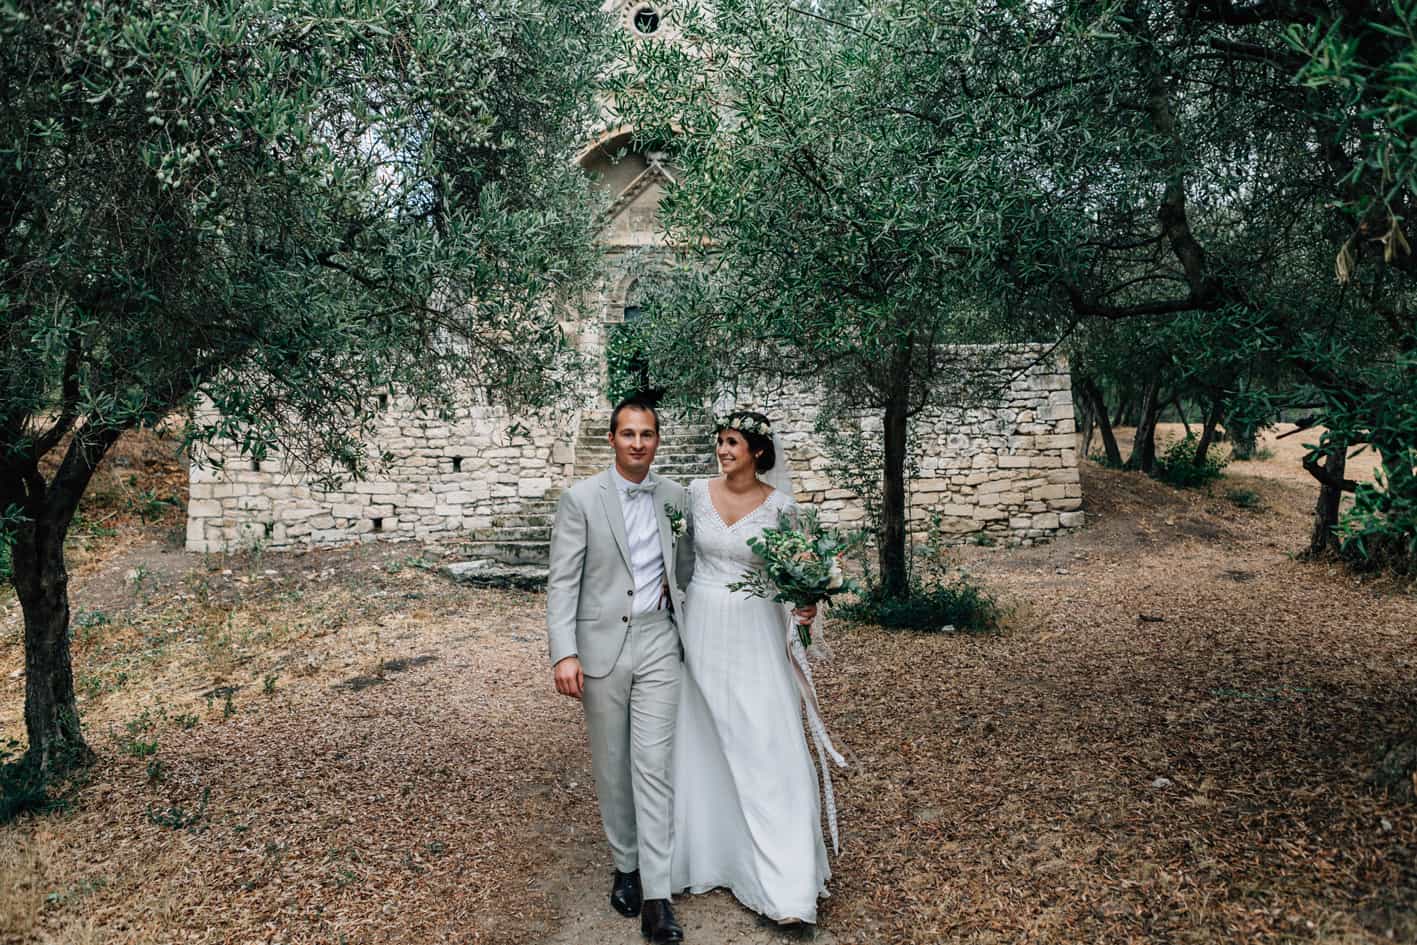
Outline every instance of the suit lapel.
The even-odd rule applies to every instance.
[[[628,569],[632,570],[624,522],[623,510],[612,474],[608,470],[602,474],[601,487],[601,501],[617,546]]]
[[[657,488],[654,494],[655,513],[666,575],[671,575],[674,561],[671,532],[667,514],[665,508],[666,504]],[[652,481],[660,481],[651,473]]]

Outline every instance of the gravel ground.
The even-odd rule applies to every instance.
[[[1036,549],[963,549],[958,560],[1012,608],[1004,633],[985,637],[895,634],[862,625],[837,628],[834,662],[818,675],[830,727],[854,763],[837,781],[845,844],[821,918],[818,942],[1417,942],[1417,816],[1402,792],[1371,783],[1387,745],[1414,735],[1417,600],[1408,589],[1296,560],[1313,491],[1292,468],[1293,437],[1265,463],[1237,464],[1212,494],[1184,493],[1088,464],[1083,473],[1091,525],[1082,533]],[[596,813],[582,723],[576,705],[553,694],[545,661],[542,597],[455,587],[436,575],[439,550],[400,546],[224,559],[194,557],[131,529],[81,555],[75,570],[76,662],[87,734],[100,757],[66,811],[0,828],[0,942],[637,943],[638,928],[605,905],[610,865]],[[680,901],[690,943],[770,943],[783,939],[721,893]],[[0,731],[21,734],[22,656],[17,608],[0,601]],[[1256,491],[1265,507],[1243,510],[1224,497],[1234,487]]]

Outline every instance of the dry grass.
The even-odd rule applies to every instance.
[[[22,939],[33,934],[44,901],[45,891],[45,878],[42,859],[37,849],[38,843],[33,837],[23,838],[18,837],[0,847],[0,934]]]
[[[1417,942],[1417,823],[1412,806],[1366,780],[1387,742],[1413,734],[1416,600],[1408,590],[1295,560],[1313,490],[1282,457],[1236,466],[1212,493],[1179,493],[1133,475],[1086,467],[1089,530],[1055,544],[1020,550],[968,548],[961,559],[1015,608],[1007,633],[992,637],[917,636],[842,626],[833,639],[838,659],[819,678],[832,730],[858,762],[838,783],[846,844],[820,921],[828,942]],[[74,645],[87,733],[101,758],[71,812],[8,826],[0,834],[0,909],[6,942],[433,942],[638,941],[636,930],[604,909],[605,854],[578,711],[548,686],[540,595],[475,591],[447,585],[427,567],[436,551],[399,546],[227,560],[191,558],[163,543],[127,536],[79,563],[75,613],[103,614]],[[692,943],[769,942],[720,895],[685,903]],[[0,737],[21,731],[17,613],[0,611]],[[1261,493],[1263,509],[1241,510],[1224,497],[1237,484]],[[157,741],[160,781],[131,750],[139,740]],[[138,586],[123,577],[139,563],[147,570]]]

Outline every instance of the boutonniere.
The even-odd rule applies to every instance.
[[[685,534],[688,526],[684,513],[672,503],[666,503],[664,507],[673,537],[677,540]]]

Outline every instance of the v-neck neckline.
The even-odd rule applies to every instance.
[[[711,480],[704,480],[705,484],[706,497],[709,505],[720,524],[726,530],[732,530],[735,526],[754,515],[768,504],[776,490],[769,486],[767,494],[761,502],[749,511],[730,523],[724,518],[715,501],[712,494]]]

